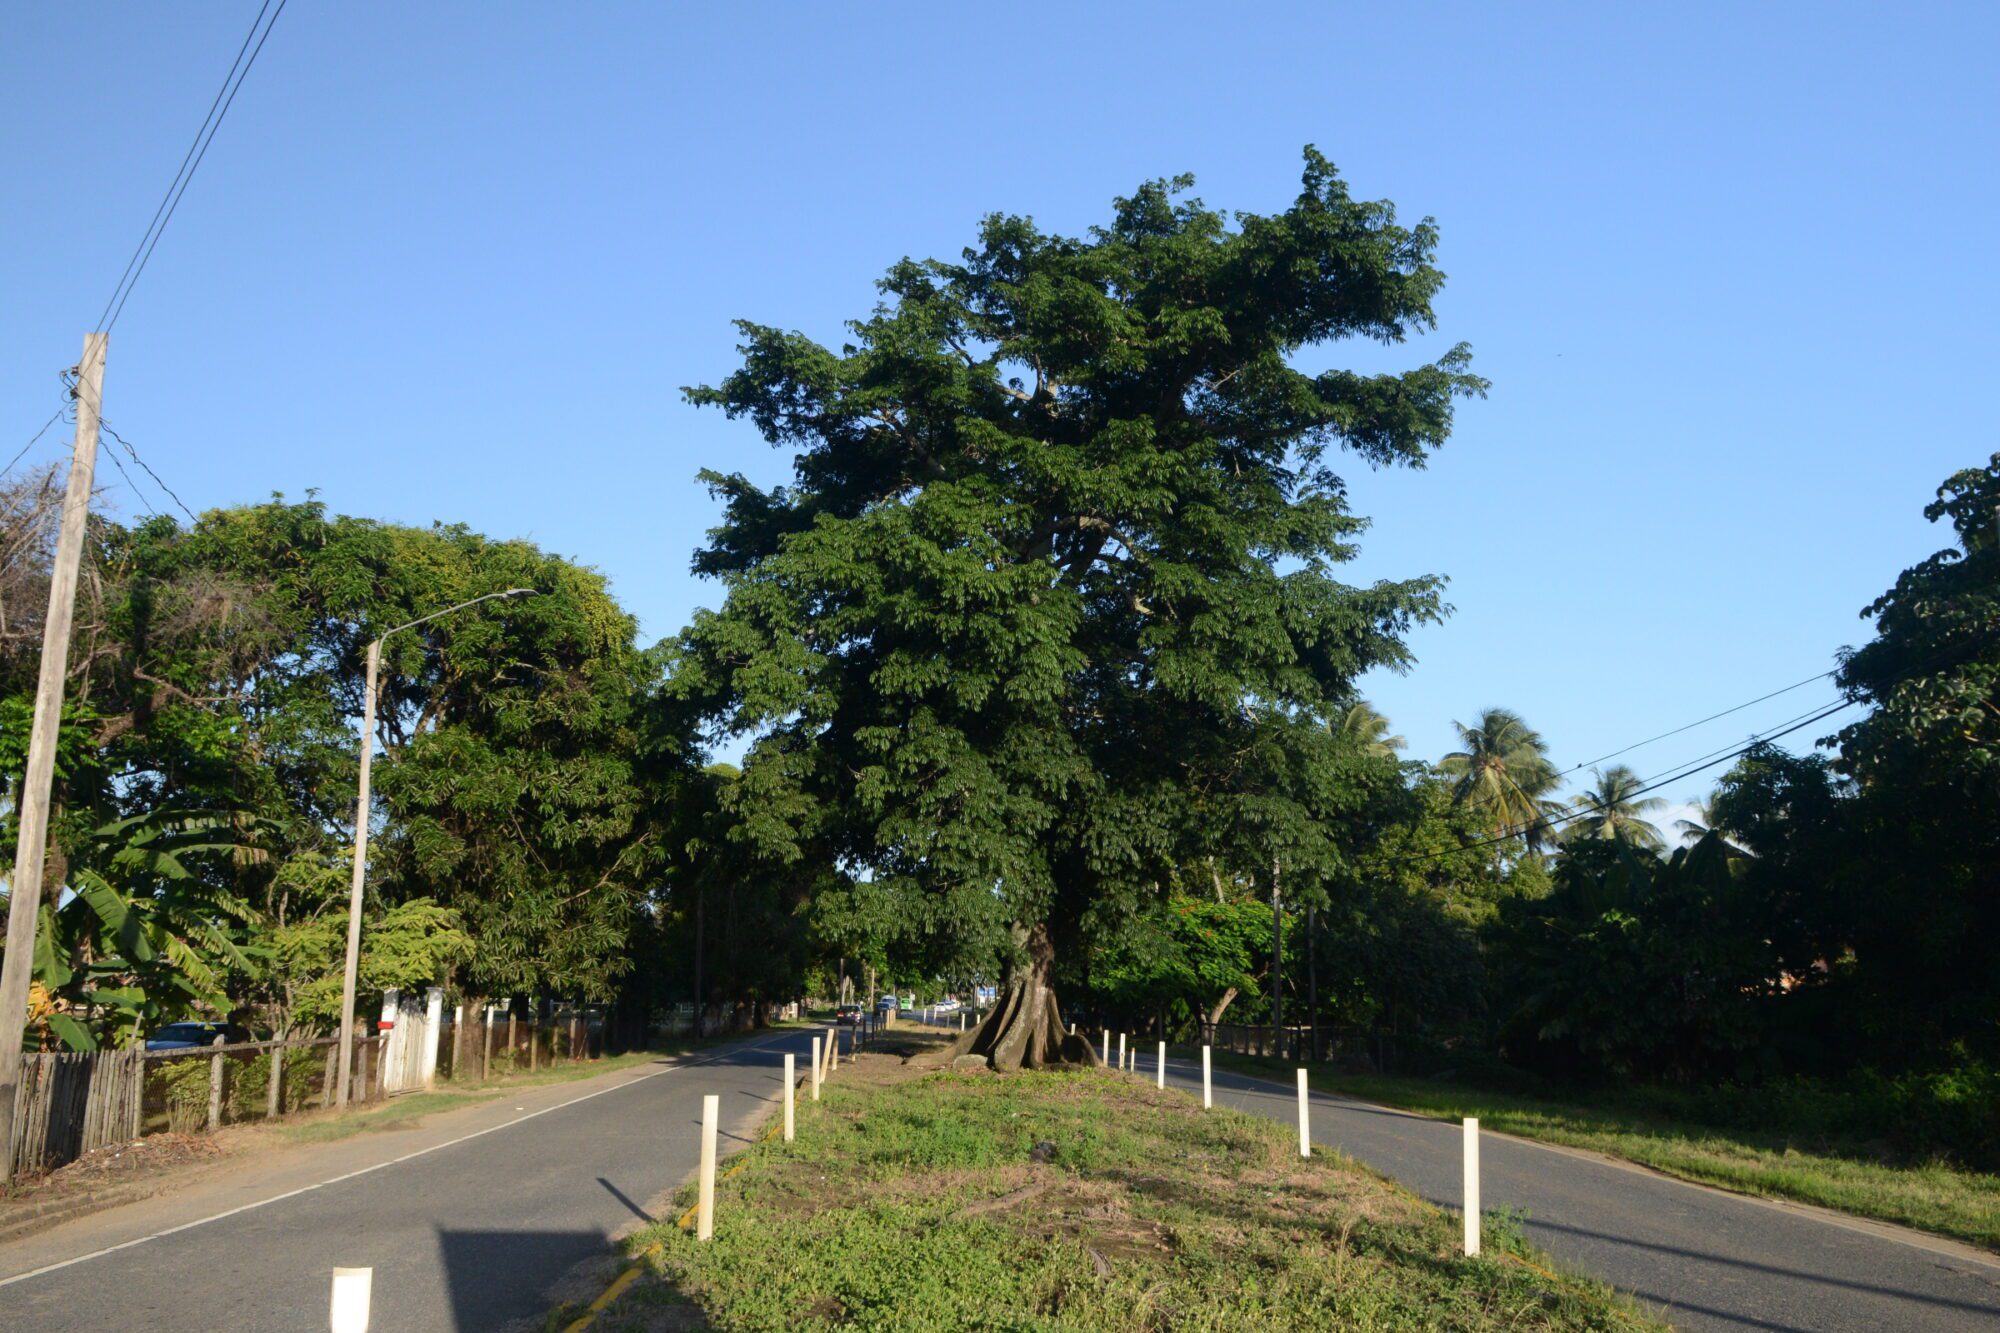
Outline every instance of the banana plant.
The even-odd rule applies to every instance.
[[[33,960],[33,980],[43,998],[29,1038],[81,1051],[121,1045],[165,1023],[200,1013],[219,1015],[229,1011],[229,983],[257,975],[263,950],[247,941],[259,914],[231,889],[237,871],[262,861],[267,853],[255,845],[256,821],[232,812],[155,811],[100,826],[72,851],[68,886],[55,903],[43,904]]]

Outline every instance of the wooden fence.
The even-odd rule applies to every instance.
[[[62,1164],[95,1150],[140,1136],[144,1073],[144,1051],[135,1049],[104,1052],[23,1054],[15,1106],[14,1172],[41,1169]]]
[[[12,1162],[15,1175],[52,1170],[93,1151],[166,1130],[213,1132],[228,1123],[277,1118],[291,1111],[331,1106],[335,1082],[334,1037],[170,1049],[24,1054],[16,1095]],[[546,1022],[500,1015],[491,1024],[446,1009],[440,1034],[437,1079],[480,1082],[491,1076],[602,1057],[604,1032],[598,1015],[568,1010]],[[382,1059],[387,1041],[379,1033],[356,1038],[350,1096],[357,1104],[384,1097]],[[201,1062],[205,1073],[181,1080],[161,1076],[175,1062]],[[268,1052],[272,1057],[259,1073],[259,1086],[245,1081],[255,1063]],[[302,1062],[320,1050],[328,1053],[325,1061]]]

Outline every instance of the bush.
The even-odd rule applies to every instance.
[[[209,1058],[191,1057],[162,1062],[158,1076],[164,1087],[170,1131],[178,1133],[198,1133],[206,1129],[209,1091]]]

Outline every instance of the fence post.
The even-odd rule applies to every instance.
[[[277,1118],[281,1109],[281,1088],[285,1046],[284,1038],[279,1038],[270,1045],[270,1071],[268,1081],[266,1119]]]
[[[528,1040],[530,1056],[530,1073],[538,1071],[539,1055],[539,1018],[533,1018],[528,1024]]]
[[[143,1130],[143,1102],[145,1083],[145,1061],[143,1044],[134,1047],[132,1058],[130,1124],[130,1138],[135,1141],[142,1137]]]
[[[490,1078],[490,1061],[494,1027],[493,1012],[490,1003],[485,1009],[484,1034],[481,1068],[481,1080],[484,1081]]]
[[[1212,1109],[1211,1060],[1211,1046],[1204,1044],[1201,1052],[1203,1099],[1203,1109]]]
[[[207,1131],[212,1134],[219,1130],[221,1119],[221,1097],[224,1058],[219,1054],[211,1055],[207,1117]],[[218,1047],[226,1043],[226,1035],[218,1035],[212,1044]]]
[[[515,1052],[516,1042],[516,1016],[510,1009],[507,1019],[507,1052],[510,1066],[510,1070],[517,1067]]]
[[[783,1133],[784,1141],[789,1142],[794,1141],[794,1111],[796,1075],[795,1070],[795,1056],[788,1052],[784,1057],[784,1126]]]
[[[381,1041],[379,1037],[365,1038],[356,1043],[356,1057],[358,1068],[355,1079],[356,1100],[364,1102],[372,1099],[370,1090],[371,1058],[375,1045]],[[378,1058],[373,1062],[386,1078],[386,1060]]]
[[[1464,1249],[1467,1257],[1477,1257],[1481,1252],[1480,1219],[1479,1141],[1478,1118],[1469,1116],[1463,1120],[1463,1190],[1464,1212]]]
[[[1162,1040],[1158,1042],[1157,1053],[1156,1087],[1161,1089],[1165,1088],[1165,1067],[1167,1043]]]
[[[366,1333],[369,1324],[372,1280],[372,1268],[336,1268],[332,1270],[329,1323],[332,1333]]]
[[[815,1035],[811,1040],[812,1050],[811,1099],[816,1102],[820,1099],[820,1091],[822,1076],[821,1062],[822,1058],[822,1039]]]
[[[1300,1157],[1308,1158],[1311,1154],[1309,1120],[1309,1103],[1308,1074],[1306,1069],[1301,1067],[1297,1071],[1298,1120]]]
[[[697,1239],[703,1241],[711,1240],[713,1233],[713,1216],[719,1100],[718,1094],[705,1094],[703,1104],[698,1193]]]

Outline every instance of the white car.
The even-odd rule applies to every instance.
[[[936,1002],[933,1007],[934,1011],[940,1014],[957,1012],[961,1006],[958,1000],[952,997],[946,997]]]

